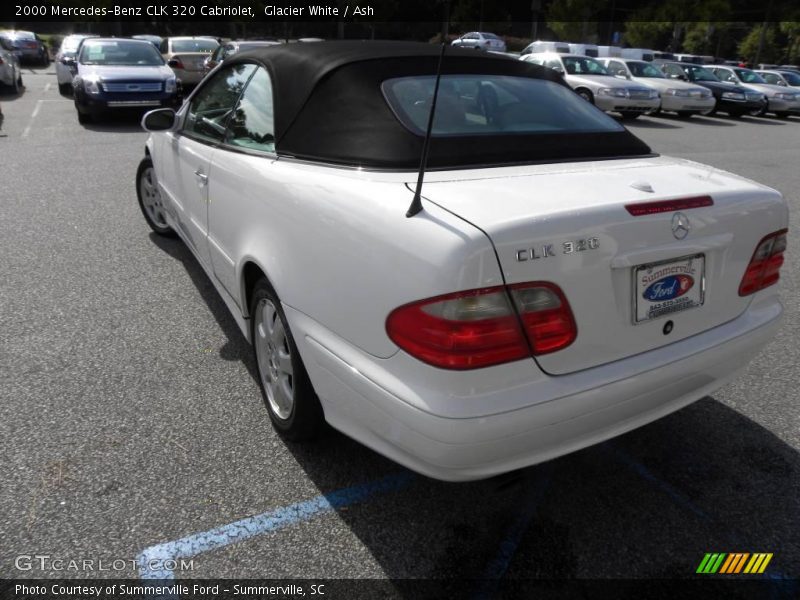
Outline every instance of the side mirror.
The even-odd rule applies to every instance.
[[[173,58],[167,61],[167,65],[171,68],[178,68],[182,66],[181,62],[177,59]]]
[[[174,127],[176,119],[176,114],[174,110],[170,108],[163,108],[147,112],[142,119],[141,124],[142,128],[146,131],[151,132],[170,130]]]
[[[66,66],[73,66],[77,63],[75,57],[67,56],[65,56],[61,58],[61,63]]]

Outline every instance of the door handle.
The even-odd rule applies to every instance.
[[[198,168],[194,173],[198,178],[199,179],[199,183],[201,186],[206,185],[208,180],[208,175],[204,174],[201,168]]]

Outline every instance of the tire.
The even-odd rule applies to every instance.
[[[76,109],[77,113],[78,122],[83,125],[92,123],[93,119],[91,114],[87,113],[83,113],[78,109]]]
[[[750,115],[754,116],[761,117],[765,116],[768,110],[769,106],[768,102],[762,105],[762,107],[749,113]]]
[[[291,333],[281,304],[275,291],[266,279],[262,278],[255,285],[250,301],[251,329],[254,355],[263,399],[274,427],[281,436],[291,441],[311,440],[319,436],[324,424],[324,413],[309,378]]]
[[[592,92],[589,90],[584,88],[580,88],[574,91],[582,98],[591,104],[594,104],[594,98]]]
[[[632,120],[637,119],[640,115],[641,117],[641,113],[637,112],[633,112],[624,111],[620,112],[621,115],[623,120]]]
[[[67,96],[71,96],[72,94],[72,85],[67,83],[63,84],[59,83],[61,84],[58,84],[59,93],[62,95]]]
[[[167,223],[164,209],[157,183],[152,162],[149,157],[145,157],[139,164],[136,177],[136,187],[138,203],[146,222],[156,234],[166,237],[175,237],[175,233]]]
[[[694,113],[690,111],[678,111],[677,114],[679,118],[683,119],[687,119],[691,118]]]

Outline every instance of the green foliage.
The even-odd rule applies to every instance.
[[[598,33],[598,23],[592,20],[605,6],[606,2],[594,0],[553,0],[547,11],[547,25],[561,40],[578,43],[592,43],[597,41]]]
[[[766,63],[773,62],[779,58],[780,53],[776,41],[775,29],[772,24],[768,24],[764,36],[764,42],[760,54],[758,51],[760,42],[762,25],[754,26],[739,44],[738,48],[739,54],[754,66],[756,62]]]
[[[637,48],[660,49],[666,47],[672,30],[672,24],[664,21],[655,21],[633,20],[626,23],[623,38],[624,43],[631,47]]]
[[[779,24],[780,32],[787,37],[787,42],[784,53],[787,63],[796,64],[800,61],[800,21],[784,21]]]

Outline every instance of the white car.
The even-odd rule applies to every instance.
[[[188,88],[193,86],[200,82],[206,73],[205,66],[205,60],[218,48],[219,44],[214,38],[202,37],[169,37],[162,40],[160,50],[163,57],[183,87]]]
[[[688,118],[695,114],[705,114],[710,112],[714,109],[716,101],[712,93],[709,89],[680,80],[668,79],[664,73],[654,65],[648,62],[637,60],[630,60],[619,58],[606,58],[599,60],[613,76],[641,84],[656,90],[660,94],[661,100],[660,110],[674,112],[682,118]]]
[[[630,431],[709,395],[732,378],[777,332],[782,311],[776,284],[786,243],[788,205],[776,190],[706,165],[658,155],[616,121],[574,94],[554,71],[499,56],[451,48],[445,55],[421,196],[417,179],[434,95],[439,49],[426,43],[342,42],[278,46],[235,55],[211,72],[177,112],[164,108],[146,114],[142,126],[151,133],[136,177],[142,215],[158,235],[178,235],[194,253],[252,347],[259,381],[274,428],[292,440],[314,437],[324,422],[413,470],[444,480],[478,479],[532,465]]]
[[[739,86],[743,88],[763,93],[766,97],[766,101],[761,110],[756,113],[760,116],[770,112],[781,118],[786,118],[792,114],[800,114],[800,92],[782,86],[769,84],[759,75],[752,70],[740,67],[712,65],[708,67],[721,81]]]
[[[61,94],[65,95],[72,93],[72,82],[74,77],[77,72],[76,57],[80,42],[85,39],[98,37],[97,35],[89,34],[72,34],[65,37],[62,41],[61,46],[55,57],[55,63],[58,87]]]
[[[451,45],[456,47],[471,48],[497,52],[506,52],[506,44],[504,40],[495,34],[486,32],[470,32],[454,40]]]
[[[634,119],[645,113],[657,111],[661,103],[658,91],[650,87],[635,83],[621,81],[609,73],[599,60],[581,55],[566,55],[555,53],[521,55],[520,60],[548,67],[562,74],[566,82],[585,100],[608,112],[616,112],[626,119]]]

